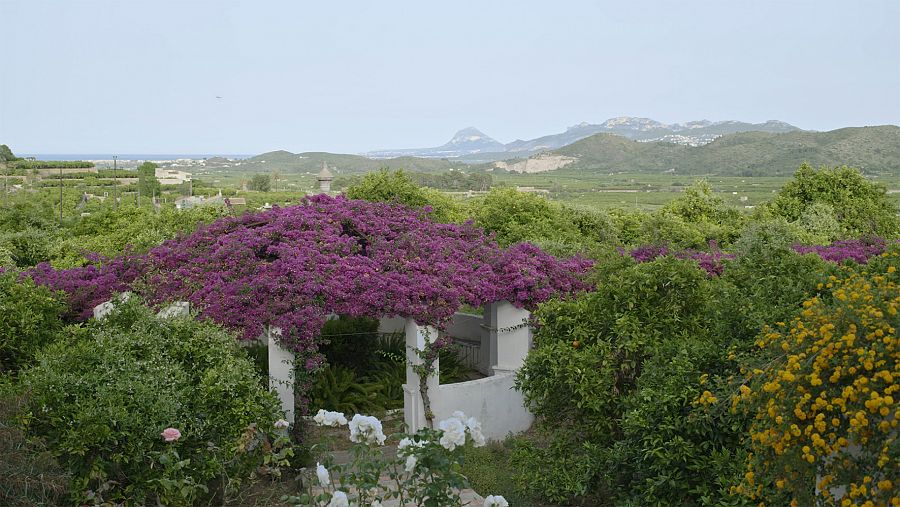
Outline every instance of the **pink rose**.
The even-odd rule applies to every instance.
[[[161,435],[166,442],[172,442],[177,440],[181,437],[181,433],[178,429],[172,428],[166,428],[162,433],[161,431]]]

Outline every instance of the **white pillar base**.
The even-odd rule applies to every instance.
[[[426,344],[437,339],[438,333],[435,328],[428,326],[420,326],[412,319],[407,319],[405,328],[407,365],[406,370],[406,382],[403,386],[404,394],[404,421],[408,427],[408,432],[415,432],[427,426],[427,420],[420,390],[420,380],[418,374],[414,371],[412,366],[422,364],[422,360],[416,352],[418,350],[423,350]],[[430,397],[436,396],[439,385],[439,361],[435,359],[434,371],[427,380],[427,385]]]
[[[269,376],[270,390],[274,390],[280,399],[286,420],[292,424],[295,422],[294,386],[294,372],[295,356],[293,352],[281,347],[277,339],[281,334],[281,328],[270,328],[266,334],[267,340]]]

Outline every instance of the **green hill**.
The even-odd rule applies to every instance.
[[[261,154],[242,161],[233,167],[243,172],[263,172],[278,171],[284,173],[317,173],[321,168],[323,162],[327,163],[331,171],[337,174],[358,174],[373,171],[385,167],[393,169],[402,169],[419,172],[442,172],[452,168],[467,167],[463,162],[440,159],[428,159],[413,157],[402,157],[376,160],[357,155],[328,153],[324,152],[308,152],[296,154],[281,150]]]
[[[758,176],[791,175],[803,161],[815,165],[846,165],[856,167],[866,172],[900,175],[900,126],[886,126],[845,128],[827,132],[812,132],[800,131],[777,134],[758,132],[749,132],[725,135],[706,145],[693,147],[662,143],[643,143],[608,134],[597,134],[550,153],[577,158],[565,169],[602,172],[636,171],[645,172],[662,172],[674,169],[678,174],[709,174]]]

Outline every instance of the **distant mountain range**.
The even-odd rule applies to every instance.
[[[777,132],[752,131],[716,134],[727,129],[741,129],[748,125],[731,122],[704,125],[698,122],[678,126],[683,133],[718,136],[712,141],[698,146],[659,141],[657,136],[663,129],[653,122],[606,123],[606,129],[623,129],[618,133],[597,133],[552,150],[542,150],[526,157],[529,151],[488,152],[499,157],[487,162],[471,162],[469,157],[481,157],[475,149],[496,149],[496,142],[474,129],[465,131],[444,146],[446,153],[451,146],[470,155],[453,158],[433,158],[407,155],[386,159],[377,159],[358,155],[311,152],[295,154],[285,151],[270,152],[242,160],[208,160],[206,165],[243,172],[269,172],[274,171],[316,174],[325,161],[336,175],[359,174],[383,168],[402,169],[419,172],[443,172],[451,169],[471,171],[500,170],[530,173],[561,170],[568,173],[667,172],[689,175],[733,175],[756,176],[791,175],[803,162],[827,166],[849,165],[870,173],[900,175],[900,126],[853,127],[824,132],[803,131],[779,122],[764,123]],[[542,141],[535,145],[550,146],[550,142]],[[623,136],[621,132],[631,132],[631,138]]]
[[[728,134],[702,146],[686,146],[667,143],[633,141],[617,135],[598,134],[550,152],[537,155],[523,161],[495,163],[495,168],[532,172],[561,169],[590,172],[674,172],[680,174],[708,174],[758,176],[791,175],[804,161],[816,166],[849,165],[871,173],[900,174],[900,126],[886,126],[845,128],[826,132],[793,131],[779,134],[763,132],[748,132]]]
[[[647,118],[619,117],[607,120],[600,124],[581,123],[568,128],[565,132],[527,140],[518,140],[505,144],[501,143],[473,127],[469,127],[456,133],[451,140],[443,145],[432,148],[385,150],[372,151],[364,155],[369,158],[393,158],[401,156],[411,156],[425,158],[459,158],[471,162],[499,160],[514,157],[525,157],[539,152],[557,149],[594,135],[602,133],[618,135],[632,140],[644,142],[663,142],[687,146],[700,146],[708,143],[723,135],[744,132],[757,132],[780,133],[800,131],[797,127],[781,121],[773,120],[757,124],[735,121],[712,122],[705,120],[688,122],[683,124],[666,124]]]

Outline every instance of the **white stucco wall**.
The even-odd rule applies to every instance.
[[[490,440],[500,440],[510,434],[525,431],[532,425],[534,417],[525,407],[523,394],[514,389],[516,371],[521,367],[530,347],[532,330],[525,324],[529,316],[527,310],[516,308],[508,302],[503,301],[488,305],[483,319],[475,315],[457,314],[447,330],[452,337],[477,336],[483,345],[481,356],[490,360],[486,378],[452,384],[434,385],[429,381],[429,397],[435,422],[451,417],[454,411],[460,410],[480,421],[485,435]],[[404,417],[406,423],[414,432],[426,424],[420,396],[415,381],[417,377],[408,366],[407,371],[407,383],[403,386],[405,397]],[[421,328],[411,319],[406,326],[406,342],[408,347],[420,348],[424,343],[421,337]]]
[[[446,329],[446,333],[453,337],[475,342],[480,342],[483,336],[487,331],[483,326],[484,319],[482,315],[462,313],[455,313]]]
[[[468,416],[474,417],[481,422],[484,434],[490,440],[501,440],[509,434],[525,431],[531,427],[534,417],[525,407],[522,393],[514,389],[515,372],[499,372],[493,376],[467,382],[439,385],[435,393],[431,398],[432,410],[435,415],[435,422],[451,417],[454,411],[461,410]]]

